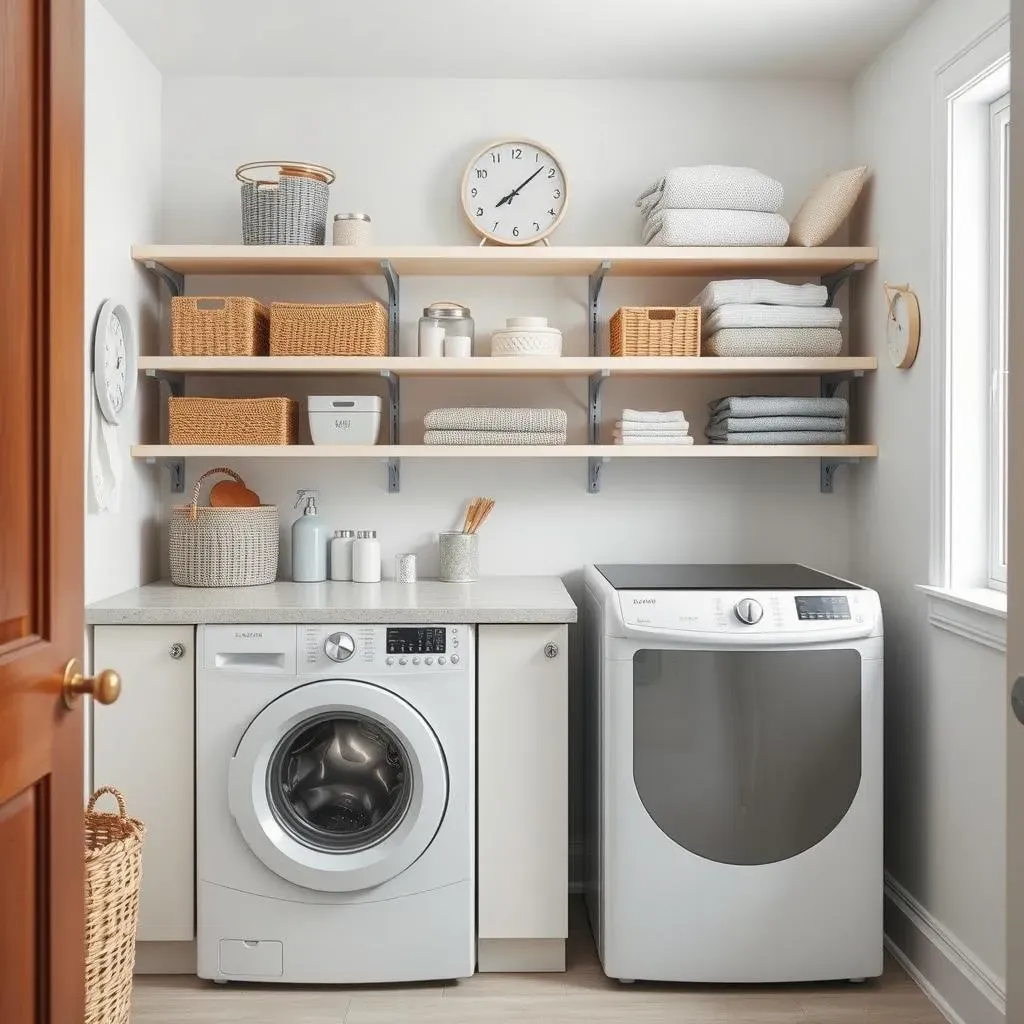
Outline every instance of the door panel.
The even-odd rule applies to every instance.
[[[0,7],[0,234],[4,270],[0,277],[0,695],[0,918],[0,1019],[6,1024],[78,1024],[83,1018],[83,952],[82,713],[65,709],[60,696],[64,664],[81,653],[83,632],[82,581],[83,482],[82,277],[83,0],[4,0]]]

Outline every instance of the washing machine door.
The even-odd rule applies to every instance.
[[[442,748],[431,727],[413,706],[392,692],[364,681],[324,680],[297,687],[268,704],[250,724],[237,747],[229,769],[229,805],[235,820],[250,849],[271,871],[294,883],[317,891],[355,891],[382,884],[411,866],[430,845],[443,819],[448,797],[448,775]]]

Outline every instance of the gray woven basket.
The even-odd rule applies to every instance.
[[[276,580],[278,562],[279,520],[277,507],[266,505],[255,507],[203,507],[198,504],[202,484],[210,475],[225,474],[242,484],[241,477],[227,468],[216,468],[206,472],[195,483],[192,504],[173,508],[169,525],[169,558],[172,583],[179,586],[210,587],[252,586],[272,583]]]
[[[235,174],[241,183],[242,237],[245,245],[325,245],[327,215],[330,187],[335,177],[330,169],[317,165],[293,163],[251,163],[238,168]],[[260,171],[277,171],[277,180],[267,180],[256,176]]]

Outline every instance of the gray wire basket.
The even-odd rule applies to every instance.
[[[242,236],[245,245],[325,245],[330,184],[335,180],[334,171],[318,165],[289,162],[255,162],[243,165],[236,170],[236,176],[241,183]],[[276,178],[265,178],[266,173],[276,174]]]

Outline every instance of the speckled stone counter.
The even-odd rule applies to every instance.
[[[577,621],[577,608],[559,577],[534,577],[498,576],[466,584],[451,584],[430,579],[407,585],[388,580],[376,585],[333,582],[314,584],[279,582],[265,586],[241,588],[182,588],[162,580],[86,606],[86,623],[92,625],[130,625],[212,623],[271,623],[334,622],[507,624],[570,623]]]

